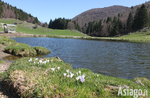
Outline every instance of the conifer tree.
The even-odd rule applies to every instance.
[[[139,8],[138,8],[134,17],[134,21],[133,26],[134,29],[141,29],[141,28],[149,26],[149,21],[148,12],[146,6],[144,4]]]
[[[111,34],[113,36],[119,34],[119,25],[116,15],[113,20],[113,28]]]
[[[140,8],[138,7],[134,16],[134,18],[132,28],[135,29],[139,28],[138,24],[139,16],[138,16]]]
[[[127,21],[127,28],[128,30],[132,30],[133,20],[133,16],[131,12],[130,11]]]
[[[144,4],[140,7],[139,14],[139,28],[141,28],[149,26],[149,21],[148,12],[146,6]]]
[[[48,26],[48,28],[52,28],[52,22],[53,22],[51,18]]]

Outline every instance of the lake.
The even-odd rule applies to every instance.
[[[135,43],[123,42],[103,41],[92,40],[74,39],[53,38],[30,38],[24,37],[26,38],[10,38],[16,40],[16,42],[19,42],[28,44],[32,46],[42,46],[47,48],[52,51],[51,52],[50,54],[42,56],[43,58],[48,57],[55,57],[57,56],[65,62],[70,63],[73,67],[74,68],[85,68],[89,69],[93,72],[102,74],[121,78],[132,79],[136,77],[145,77],[149,79],[150,79],[150,44],[148,43]]]

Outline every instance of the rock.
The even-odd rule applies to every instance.
[[[143,86],[146,86],[140,81],[142,80],[138,80],[134,82],[138,84],[139,84]]]

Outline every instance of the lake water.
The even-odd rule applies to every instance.
[[[42,46],[47,48],[52,51],[51,52],[50,54],[42,56],[45,57],[55,57],[57,56],[65,62],[69,63],[75,68],[87,68],[94,72],[103,74],[117,77],[124,78],[132,79],[138,76],[141,77],[145,77],[149,79],[150,79],[150,44],[146,43],[136,43],[122,42],[102,41],[91,40],[73,39],[53,38],[11,38],[19,42],[28,44],[32,46]]]

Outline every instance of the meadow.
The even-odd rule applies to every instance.
[[[131,98],[135,95],[131,96],[127,96],[129,95],[124,96],[118,95],[118,90],[120,86],[123,89],[141,89],[143,92],[146,88],[146,90],[150,91],[150,80],[149,80],[145,78],[136,78],[132,80],[126,79],[122,79],[108,76],[96,73],[91,72],[89,69],[82,69],[84,68],[77,69],[73,69],[70,64],[66,63],[64,63],[61,59],[57,58],[32,58],[26,57],[17,60],[13,63],[7,72],[3,73],[3,80],[12,85],[7,86],[7,90],[11,91],[11,89],[17,89],[17,94],[18,94],[23,97],[41,97],[46,98],[51,97],[55,97],[60,98],[58,97],[73,98],[86,98],[84,97],[91,98],[118,98],[116,97],[123,98]],[[144,93],[139,96],[150,96],[150,92],[146,93],[148,94],[143,95]],[[141,81],[142,85],[135,82],[137,81]]]
[[[18,23],[22,23],[21,24],[17,24],[17,28],[16,31],[19,32],[25,33],[28,34],[35,34],[46,35],[55,36],[53,35],[58,36],[87,36],[85,35],[84,34],[74,30],[62,30],[52,29],[41,27],[36,28],[38,29],[34,29],[35,25],[35,24],[24,22],[18,20],[12,19],[0,19],[0,23],[2,23],[13,24],[14,22]]]

